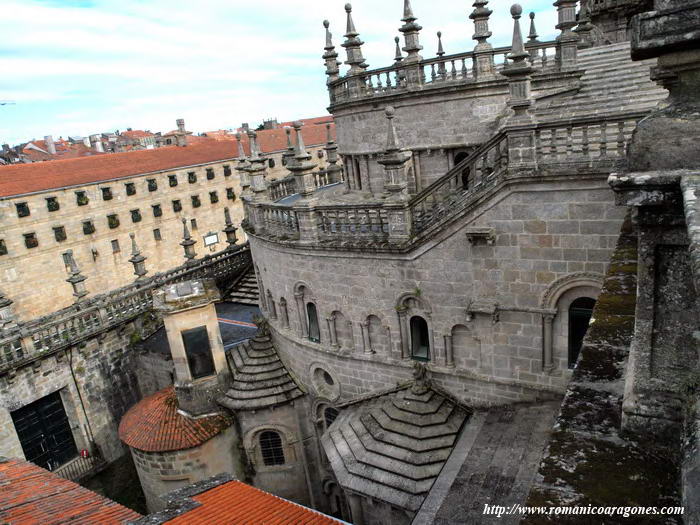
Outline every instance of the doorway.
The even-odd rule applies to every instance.
[[[595,300],[587,297],[582,297],[573,301],[569,308],[569,320],[568,355],[568,368],[574,368],[579,355],[584,337],[587,331],[595,304]]]

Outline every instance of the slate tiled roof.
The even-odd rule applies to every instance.
[[[0,459],[0,524],[28,524],[55,525],[69,523],[77,525],[99,525],[122,524],[129,520],[135,520],[141,517],[139,514],[91,491],[28,462],[17,459]]]
[[[238,155],[235,145],[230,142],[211,140],[183,147],[170,147],[59,160],[44,163],[16,164],[0,167],[0,197],[4,197],[69,186],[82,185],[164,170],[176,169],[182,167],[232,159]]]
[[[253,410],[277,405],[291,401],[303,395],[303,394],[279,357],[269,335],[259,335],[231,349],[227,355],[228,361],[233,377],[233,383],[224,396],[217,401],[230,410]]]
[[[219,415],[194,419],[178,413],[177,399],[173,387],[168,387],[142,400],[130,409],[123,417],[119,426],[119,436],[122,441],[132,448],[148,452],[162,452],[189,449],[197,446],[212,438],[231,425],[233,421],[229,416]]]
[[[469,412],[446,393],[429,388],[425,391],[404,388],[393,392],[383,393],[373,398],[367,398],[344,409],[322,437],[322,444],[339,484],[345,488],[411,511],[419,509],[450,454]]]
[[[199,506],[163,523],[175,525],[208,525],[212,524],[223,525],[338,525],[343,523],[321,513],[283,499],[234,479],[191,497]]]

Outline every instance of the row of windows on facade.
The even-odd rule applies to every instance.
[[[410,330],[411,358],[420,361],[430,361],[430,342],[428,324],[421,316],[412,316],[409,323]],[[312,342],[321,343],[321,338],[317,309],[314,303],[310,302],[306,306],[306,312],[308,324],[308,337]]]
[[[20,202],[15,204],[18,217],[20,218],[30,216],[31,212],[28,202]],[[75,191],[77,205],[82,206],[87,205],[90,201],[86,190]],[[56,196],[46,198],[47,211],[54,212],[60,210],[60,205]],[[108,201],[114,199],[114,194],[111,186],[100,187],[103,201]],[[129,182],[125,184],[126,196],[132,196],[136,194],[136,183]],[[156,178],[147,179],[147,187],[149,192],[157,191],[158,185]],[[168,175],[169,186],[174,187],[178,185],[177,174]],[[196,183],[198,175],[194,172],[188,172],[188,183]],[[206,175],[208,181],[214,179],[215,175],[213,168],[206,168]],[[229,166],[224,166],[224,176],[231,176],[231,170]],[[233,188],[227,188],[227,193],[233,194]]]
[[[35,232],[23,234],[25,245],[28,249],[38,247],[38,238]],[[53,227],[54,237],[57,242],[62,242],[67,240],[67,234],[64,226]],[[82,230],[84,235],[90,235],[96,233],[96,228],[93,220],[86,220],[82,222]],[[118,214],[111,214],[107,216],[107,224],[110,229],[115,229],[119,227],[121,223]],[[142,215],[140,209],[130,210],[131,219],[133,223],[139,223],[142,219]],[[163,214],[162,206],[158,203],[151,206],[154,218],[161,217]],[[172,200],[172,208],[175,213],[182,211],[182,202],[179,200]],[[192,208],[197,208],[201,206],[201,199],[197,194],[191,197]],[[213,191],[209,193],[210,202],[214,204],[219,202],[218,192]],[[6,255],[8,250],[4,239],[0,239],[0,255]],[[236,196],[232,188],[226,188],[228,200],[235,200]]]

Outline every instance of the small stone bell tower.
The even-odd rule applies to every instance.
[[[209,279],[187,281],[165,286],[154,292],[154,307],[162,314],[175,370],[174,383],[179,409],[191,416],[199,416],[222,411],[215,401],[227,390],[230,383],[230,373],[227,365],[216,313],[215,304],[220,298],[220,293],[214,281]]]

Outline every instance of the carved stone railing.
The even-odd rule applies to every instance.
[[[293,194],[297,192],[296,187],[296,183],[293,175],[288,175],[286,177],[268,182],[268,192],[271,200],[276,201]]]
[[[599,116],[543,123],[504,129],[425,189],[403,202],[378,201],[356,204],[282,206],[268,203],[244,204],[253,207],[249,216],[254,219],[246,226],[251,233],[284,241],[301,241],[310,246],[341,245],[346,247],[374,245],[379,248],[408,249],[412,243],[426,237],[508,179],[539,176],[561,176],[591,173],[608,173],[623,166],[625,159],[625,146],[638,122],[646,112],[630,114]]]
[[[329,85],[332,104],[346,102],[346,101],[396,93],[408,90],[406,69],[413,66],[400,63],[391,66],[369,70],[359,75],[342,77]],[[460,84],[475,83],[481,80],[475,72],[476,57],[473,51],[422,60],[418,65],[418,76],[422,79],[419,85],[422,90],[449,84]],[[528,43],[527,48],[531,55],[531,64],[535,69],[535,73],[539,72],[550,71],[556,67],[555,54],[557,45],[556,41]],[[505,58],[511,51],[511,47],[498,47],[490,51],[497,72],[504,68]],[[493,76],[484,79],[492,82]]]
[[[111,328],[123,324],[152,309],[152,290],[163,285],[196,278],[214,278],[220,286],[246,268],[251,262],[250,248],[246,244],[210,255],[173,269],[103,294],[97,295],[45,316],[25,322],[0,332],[0,373],[4,373],[48,355],[54,354],[70,346],[75,345]]]
[[[94,475],[107,466],[107,463],[98,455],[86,457],[78,456],[68,462],[53,470],[53,473],[63,478],[71,481],[78,482]]]

